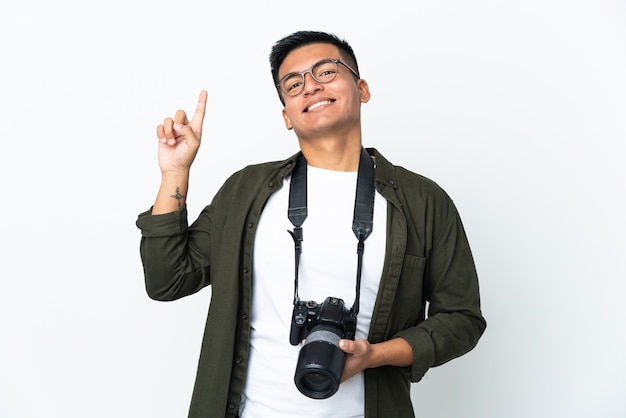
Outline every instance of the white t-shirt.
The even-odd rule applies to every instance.
[[[342,383],[337,393],[326,399],[312,399],[300,393],[293,382],[298,355],[302,345],[292,346],[289,340],[294,294],[295,261],[293,239],[287,231],[294,229],[287,216],[290,178],[287,178],[282,188],[270,197],[261,215],[254,243],[250,353],[247,378],[242,397],[241,418],[267,417],[278,418],[292,418],[296,416],[351,417],[364,417],[364,380],[362,372]],[[341,172],[309,167],[307,174],[308,215],[302,226],[303,238],[299,274],[299,300],[312,300],[321,303],[329,296],[343,299],[347,308],[353,307],[356,292],[357,240],[352,229],[357,172]],[[384,262],[386,234],[386,200],[376,192],[373,231],[365,242],[361,283],[360,309],[358,314],[356,338],[367,338],[372,314]]]

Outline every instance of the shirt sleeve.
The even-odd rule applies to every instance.
[[[188,227],[188,216],[186,206],[177,211],[165,214],[151,215],[151,209],[139,215],[135,225],[141,230],[140,254],[143,266],[146,289],[148,294],[152,299],[164,301],[174,300],[194,293],[210,284],[209,265],[209,242],[210,208],[206,207],[192,227]]]
[[[440,213],[439,219],[434,220],[432,244],[427,254],[426,269],[424,277],[424,296],[428,303],[428,314],[426,319],[416,326],[400,332],[396,335],[408,340],[413,349],[413,364],[411,375],[413,381],[419,380],[431,366],[437,366],[462,355],[474,348],[486,327],[486,322],[481,313],[478,279],[474,262],[466,235],[460,217],[450,199]]]

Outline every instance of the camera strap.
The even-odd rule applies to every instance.
[[[364,252],[364,242],[373,230],[373,216],[375,192],[374,183],[375,170],[373,160],[362,146],[359,164],[352,229],[358,241],[357,250],[356,298],[351,310],[355,318],[359,311],[359,305],[363,254]],[[299,262],[302,249],[303,234],[302,226],[307,216],[307,162],[304,156],[300,155],[293,170],[290,184],[288,218],[294,226],[293,232],[288,230],[294,241],[295,257],[294,306],[299,300],[298,287]]]

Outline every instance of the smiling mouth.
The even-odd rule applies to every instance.
[[[312,105],[305,109],[304,108],[304,112],[308,112],[317,108],[321,106],[330,104],[334,101],[330,100],[323,100]]]

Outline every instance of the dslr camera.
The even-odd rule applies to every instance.
[[[356,317],[351,309],[346,309],[343,299],[328,296],[323,303],[319,304],[314,301],[297,301],[294,306],[290,331],[290,343],[295,346],[305,339],[305,343],[299,353],[294,380],[299,391],[310,398],[319,399],[324,399],[333,395],[337,392],[345,363],[345,354],[338,346],[340,339],[349,339],[354,340],[356,328]]]

